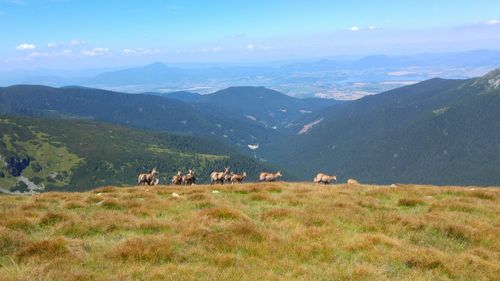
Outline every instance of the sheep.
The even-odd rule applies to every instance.
[[[172,177],[172,185],[180,185],[181,183],[182,178],[181,171],[178,171],[177,174]]]
[[[245,171],[243,174],[232,174],[230,180],[231,184],[233,184],[237,182],[238,183],[242,183],[242,182],[246,177],[247,175]]]
[[[229,167],[226,167],[224,171],[225,172],[212,172],[210,176],[211,181],[211,185],[218,182],[222,185],[227,175],[230,175],[230,172]]]
[[[278,173],[274,173],[262,172],[259,177],[259,181],[263,181],[272,182],[276,180],[277,178],[282,176],[282,175],[281,171],[276,172]]]
[[[156,176],[158,173],[157,169],[155,166],[150,173],[145,173],[139,174],[138,179],[138,185],[144,184],[145,185],[151,185],[154,183]]]
[[[317,184],[321,183],[325,184],[329,184],[333,181],[334,182],[338,181],[337,180],[336,176],[330,176],[323,173],[318,173],[314,179],[313,182]]]

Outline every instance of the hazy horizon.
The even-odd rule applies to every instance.
[[[0,70],[25,69],[66,69],[77,70],[132,67],[158,62],[173,64],[254,64],[338,57],[356,58],[373,55],[399,56],[426,53],[447,53],[483,49],[500,50],[500,1],[422,1],[415,3],[404,1],[358,1],[354,3],[341,3],[330,1],[317,1],[310,3],[299,1],[260,1],[228,3],[224,1],[150,1],[146,2],[47,0],[1,0],[0,5],[0,24],[9,27],[1,30],[2,42],[0,46]]]
[[[8,69],[0,69],[0,71],[14,72],[19,71],[47,71],[51,72],[66,71],[76,73],[94,72],[99,73],[126,69],[131,68],[138,68],[159,63],[170,67],[190,69],[199,68],[222,67],[277,67],[289,65],[297,63],[318,62],[324,60],[342,62],[352,62],[371,57],[387,57],[391,58],[410,57],[424,55],[439,55],[456,54],[472,52],[479,52],[483,51],[500,52],[500,49],[472,49],[452,52],[423,52],[394,55],[385,53],[377,53],[362,55],[348,55],[326,56],[321,56],[301,57],[282,59],[273,59],[257,61],[232,61],[228,62],[220,61],[208,61],[196,62],[182,61],[176,62],[161,60],[153,60],[127,64],[111,66],[106,65],[93,67],[84,67],[80,68],[69,65],[64,65],[60,67],[40,66],[15,67]]]

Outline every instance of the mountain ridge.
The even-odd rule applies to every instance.
[[[53,117],[93,119],[97,121],[119,124],[138,128],[187,134],[213,138],[224,143],[239,146],[241,151],[245,150],[249,153],[246,145],[250,143],[261,142],[278,134],[276,130],[267,129],[252,121],[218,112],[218,116],[213,117],[209,110],[198,110],[191,104],[155,95],[147,95],[127,94],[105,90],[76,87],[62,88],[55,88],[46,86],[18,85],[0,89],[0,114],[34,116],[49,116]],[[220,122],[227,119],[227,122]]]
[[[498,90],[491,91],[482,84],[473,84],[485,77],[475,79],[459,80],[433,79],[348,103],[329,108],[316,116],[323,120],[311,128],[306,133],[288,137],[277,143],[270,144],[262,153],[273,163],[288,167],[301,178],[311,176],[319,170],[329,173],[336,173],[340,178],[355,177],[365,182],[382,183],[396,182],[446,184],[470,184],[493,185],[500,183],[498,169],[500,162],[500,101]],[[296,132],[301,128],[295,128]]]

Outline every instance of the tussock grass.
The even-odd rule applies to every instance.
[[[200,209],[211,208],[215,206],[215,204],[212,199],[208,199],[206,200],[202,200],[196,201],[196,208]]]
[[[402,198],[398,200],[398,206],[404,206],[411,207],[424,204],[424,202],[422,199],[414,198]]]
[[[212,218],[218,219],[233,220],[244,220],[248,218],[242,213],[239,210],[227,207],[223,206],[225,207],[220,207],[207,209],[200,212],[200,216],[206,216]]]
[[[71,254],[69,243],[66,239],[58,237],[60,238],[49,239],[40,241],[36,241],[30,242],[22,248],[16,253],[16,257],[21,260],[34,259],[38,261],[42,261],[57,258],[63,258]]]
[[[4,211],[0,216],[0,225],[13,230],[20,230],[26,232],[28,232],[36,228],[36,221],[33,217],[36,215],[30,211],[21,211],[17,212],[13,211]]]
[[[48,226],[56,224],[60,222],[69,220],[69,216],[62,212],[54,212],[50,211],[52,212],[48,212],[42,216],[40,220],[39,219],[39,224],[44,226]]]
[[[0,196],[0,280],[498,280],[500,273],[500,191],[495,189],[401,185],[394,187],[362,185],[341,185],[321,186],[305,183],[248,183],[239,185],[180,187],[138,187],[128,188],[106,187],[83,193],[46,193],[34,196]]]
[[[115,246],[108,252],[105,254],[108,258],[115,259],[125,262],[137,261],[140,262],[151,262],[155,263],[164,262],[169,262],[173,260],[175,256],[175,251],[172,239],[164,236],[145,236],[141,237],[134,237],[122,242]]]
[[[27,236],[23,232],[15,231],[8,229],[4,227],[0,227],[0,256],[7,256],[11,255],[16,252],[19,248],[26,244],[27,240]]]
[[[201,193],[196,193],[188,196],[188,200],[195,201],[203,201],[210,200],[211,197],[209,195]]]
[[[99,205],[106,209],[112,209],[119,210],[123,209],[123,207],[119,200],[113,198],[109,198],[102,201],[98,202]]]
[[[439,267],[442,269],[446,269],[445,266],[449,261],[450,257],[443,253],[437,250],[429,248],[420,248],[418,249],[412,249],[405,252],[403,258],[405,263],[408,267],[426,271],[436,269]]]
[[[268,194],[263,192],[257,192],[259,193],[255,193],[251,195],[250,194],[250,199],[254,201],[272,201],[272,197]]]
[[[290,211],[289,209],[281,208],[275,208],[268,211],[266,211],[261,214],[261,218],[264,220],[281,219],[283,219],[289,216],[290,215]]]
[[[148,234],[167,232],[171,227],[168,223],[163,221],[157,220],[152,220],[150,221],[142,221],[138,222],[136,228],[139,233]]]
[[[354,241],[347,245],[345,249],[352,250],[364,250],[379,247],[377,246],[382,246],[400,249],[402,249],[403,244],[400,240],[386,236],[385,234],[380,233],[370,234],[360,234],[355,237]]]

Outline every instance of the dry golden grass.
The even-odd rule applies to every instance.
[[[411,207],[419,205],[424,204],[424,202],[422,199],[416,198],[402,198],[398,200],[398,206],[406,206]]]
[[[174,258],[175,252],[173,242],[169,236],[142,236],[128,239],[113,247],[106,255],[108,258],[115,259],[125,262],[137,261],[138,262],[152,262],[154,263],[169,262]]]
[[[0,280],[500,280],[500,189],[399,185],[395,187],[362,185],[343,185],[321,186],[303,183],[248,183],[240,185],[182,187],[139,187],[127,188],[105,187],[82,193],[47,193],[34,196],[0,196]]]

